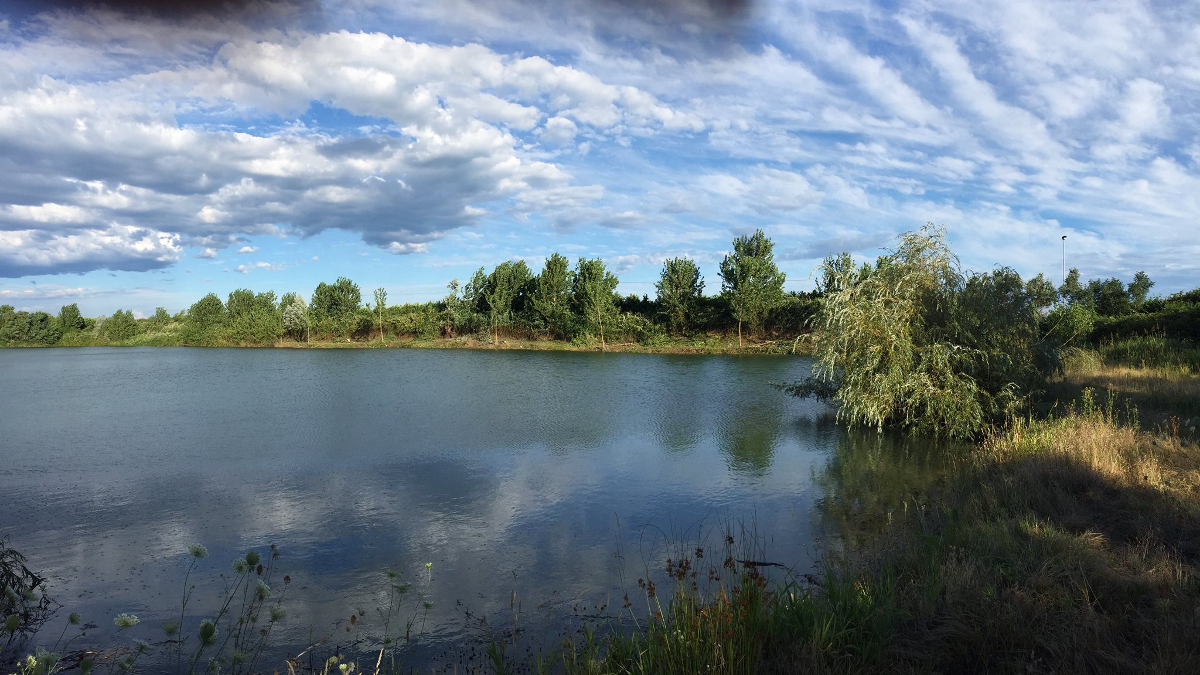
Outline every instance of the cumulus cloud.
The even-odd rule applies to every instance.
[[[1150,250],[1188,251],[1187,231],[1200,218],[1195,101],[1200,94],[1200,16],[1193,10],[1132,3],[1095,5],[1025,0],[985,6],[963,0],[903,6],[759,2],[753,12],[724,14],[709,3],[557,3],[508,0],[384,3],[369,0],[331,13],[322,30],[266,31],[247,22],[136,20],[103,12],[50,14],[10,32],[0,47],[0,232],[0,259],[15,270],[141,269],[171,264],[185,247],[208,259],[259,234],[307,237],[332,228],[355,232],[367,243],[393,253],[445,256],[446,234],[465,225],[515,238],[544,225],[564,244],[580,245],[587,228],[618,228],[626,256],[644,256],[701,241],[700,256],[728,246],[728,233],[762,225],[779,238],[780,252],[799,261],[846,247],[868,256],[901,231],[934,219],[969,238],[1033,250],[1065,228],[1095,236],[1097,275],[1151,260],[1179,283],[1200,270],[1192,258],[1160,261]],[[171,241],[149,253],[108,232],[119,226],[161,233]],[[55,244],[70,237],[92,237],[92,247]],[[992,259],[981,248],[967,246],[982,267]]]
[[[43,236],[19,239],[27,249],[119,222],[151,223],[172,233],[174,245],[202,246],[206,258],[242,235],[287,230],[307,236],[332,228],[358,232],[366,242],[396,253],[418,253],[448,230],[477,222],[491,202],[512,198],[525,205],[552,202],[573,189],[570,173],[527,153],[513,131],[529,131],[544,118],[552,120],[540,132],[553,145],[571,141],[577,123],[612,134],[631,127],[699,128],[698,118],[677,113],[635,87],[610,85],[589,74],[536,57],[508,57],[481,46],[442,47],[384,35],[338,32],[280,40],[232,40],[218,46],[216,60],[183,68],[146,70],[114,82],[74,82],[30,72],[15,72],[22,84],[0,94],[0,172],[19,178],[0,188],[0,227],[36,224]],[[389,122],[389,128],[328,130],[299,125],[252,131],[180,123],[170,112],[182,104],[200,114],[232,107],[247,115],[301,113],[315,102]],[[25,251],[20,271],[62,272],[104,267],[138,269],[171,263],[174,257],[129,246],[104,248],[120,240],[93,237],[94,245],[67,257]],[[586,202],[587,189],[572,194]]]
[[[82,272],[98,269],[122,271],[143,271],[160,268],[179,260],[182,251],[179,235],[126,225],[113,224],[104,228],[77,229],[59,232],[43,230],[0,230],[0,277],[17,277],[42,273],[48,270],[63,272]]]

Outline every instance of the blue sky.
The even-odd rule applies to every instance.
[[[685,255],[700,262],[710,294],[719,290],[717,264],[736,235],[762,228],[772,239],[790,291],[812,289],[811,272],[826,254],[847,250],[860,259],[876,257],[899,233],[931,221],[945,226],[965,268],[980,271],[1007,264],[1022,274],[1061,277],[1061,235],[1067,235],[1067,262],[1089,278],[1149,273],[1160,294],[1200,286],[1200,5],[1120,2],[766,2],[447,0],[256,3],[240,13],[150,15],[130,2],[126,13],[78,7],[0,9],[0,303],[50,311],[74,301],[88,315],[182,309],[209,291],[224,295],[235,288],[310,293],[317,283],[348,275],[365,290],[384,286],[392,303],[444,297],[447,282],[508,259],[525,259],[536,269],[549,253],[604,258],[622,279],[621,293],[650,293],[664,258]]]

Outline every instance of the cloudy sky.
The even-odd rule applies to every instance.
[[[715,266],[736,235],[761,227],[773,239],[789,290],[810,290],[812,269],[831,251],[873,258],[900,233],[931,221],[945,226],[966,269],[1012,266],[1023,275],[1061,276],[1061,235],[1067,235],[1067,262],[1089,278],[1150,273],[1161,294],[1200,285],[1200,4],[1115,2],[710,2],[610,0],[301,0],[230,7],[178,0],[170,13],[121,0],[100,11],[81,0],[56,5],[0,3],[0,303],[48,311],[78,301],[85,314],[184,308],[204,294],[240,288],[310,293],[317,282],[349,275],[365,290],[383,286],[393,303],[441,298],[447,282],[507,259],[526,259],[535,269],[549,253],[604,258],[622,279],[621,293],[651,293],[663,259],[684,254],[699,261],[710,293],[720,289]]]

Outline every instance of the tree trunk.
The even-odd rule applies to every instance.
[[[604,336],[602,316],[598,310],[598,322],[600,330],[601,344],[601,350],[602,352],[606,351],[606,346]]]
[[[738,330],[739,348],[742,348],[743,344],[742,339],[742,322],[739,318],[738,325]]]

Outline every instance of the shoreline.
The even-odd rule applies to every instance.
[[[745,341],[741,347],[733,340],[722,338],[668,341],[662,344],[647,345],[634,342],[610,343],[602,350],[598,344],[580,344],[556,340],[501,339],[497,344],[472,337],[423,339],[415,338],[357,341],[347,339],[343,342],[330,340],[306,342],[280,341],[270,344],[194,344],[160,341],[93,342],[74,344],[0,346],[0,349],[116,347],[180,347],[258,349],[429,349],[491,351],[543,351],[693,355],[734,355],[808,356],[812,353],[806,340],[793,338],[777,340]]]

